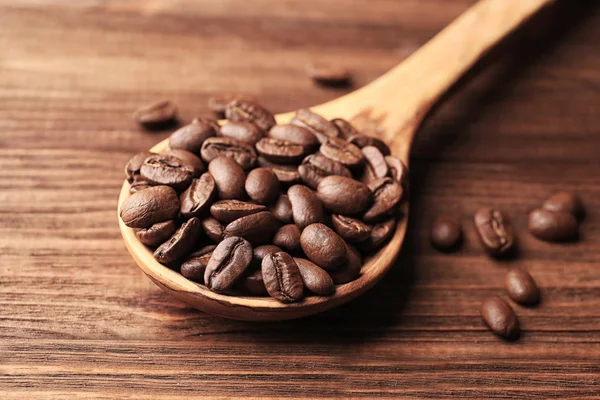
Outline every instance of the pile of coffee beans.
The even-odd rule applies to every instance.
[[[562,191],[551,196],[539,208],[532,211],[529,215],[528,228],[532,235],[543,241],[552,242],[570,241],[577,238],[579,224],[584,215],[584,209],[581,199],[575,194]],[[490,256],[500,259],[514,255],[516,244],[516,236],[510,221],[505,214],[496,209],[482,208],[474,215],[474,225],[483,248]],[[500,297],[494,296],[484,300],[481,307],[482,318],[492,332],[509,340],[516,339],[520,333],[520,325],[516,314],[510,304]],[[524,306],[533,306],[539,303],[541,295],[540,290],[532,276],[526,270],[519,268],[510,268],[505,276],[505,290],[512,301]],[[462,237],[462,225],[459,219],[453,216],[439,216],[432,223],[430,238],[433,247],[443,252],[450,252],[459,249]]]
[[[125,225],[134,229],[140,241],[154,250],[154,258],[160,263],[180,272],[185,277],[215,292],[236,295],[270,296],[282,302],[297,302],[308,292],[320,295],[332,295],[336,285],[347,283],[359,277],[364,255],[381,248],[394,233],[404,192],[406,166],[391,154],[388,146],[379,139],[364,135],[343,119],[328,120],[306,109],[299,110],[289,124],[277,125],[273,115],[251,98],[232,98],[224,107],[216,101],[212,108],[223,111],[228,120],[223,126],[210,119],[199,118],[172,133],[167,150],[159,154],[144,152],[134,155],[126,165],[125,172],[132,195],[121,204],[120,216]],[[152,117],[138,118],[140,123],[157,122],[160,116],[173,119],[174,108],[164,103],[148,112]]]

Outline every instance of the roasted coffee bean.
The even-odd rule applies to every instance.
[[[376,224],[372,226],[370,235],[368,239],[358,244],[361,250],[366,252],[378,249],[384,245],[393,235],[395,231],[396,225],[396,221],[393,217],[387,220]]]
[[[309,260],[302,258],[293,258],[297,265],[305,287],[310,291],[316,294],[323,295],[329,295],[335,292],[335,285],[330,275],[324,270]]]
[[[408,171],[406,165],[399,159],[393,156],[385,156],[385,160],[388,166],[389,171],[392,178],[403,186],[405,184],[408,178]]]
[[[272,205],[269,209],[275,217],[281,222],[285,224],[293,223],[292,211],[292,207],[288,197],[286,194],[281,194],[273,206]]]
[[[360,253],[356,249],[351,246],[346,244],[347,258],[347,262],[341,265],[341,267],[334,271],[330,272],[330,274],[335,284],[344,284],[352,281],[358,278],[360,274],[362,266],[362,259]]]
[[[301,231],[302,230],[309,225],[315,223],[327,223],[328,219],[323,209],[322,203],[314,192],[302,185],[294,185],[288,189],[288,196],[292,209],[292,216],[294,221]]]
[[[245,294],[257,296],[263,296],[268,295],[267,289],[266,289],[261,270],[259,265],[260,268],[245,274],[238,282],[237,287]]]
[[[154,154],[150,152],[141,152],[134,155],[127,163],[125,167],[125,172],[126,178],[129,183],[133,183],[136,177],[139,177],[141,167],[145,159]]]
[[[252,246],[248,241],[240,237],[230,237],[223,240],[214,250],[206,268],[204,276],[205,285],[211,290],[218,293],[224,293],[241,277],[249,266],[252,259]]]
[[[273,115],[256,102],[238,98],[233,100],[226,106],[225,115],[230,122],[246,121],[251,122],[260,127],[263,131],[268,132],[271,127],[275,125],[275,120]]]
[[[258,212],[267,211],[267,208],[263,205],[256,204],[237,200],[222,200],[213,204],[210,208],[211,215],[219,221],[225,224],[228,224],[242,217],[258,213]]]
[[[137,174],[133,181],[134,182],[131,182],[129,191],[131,195],[132,194],[148,188],[151,187],[149,183],[138,175]]]
[[[368,186],[351,178],[336,175],[332,175],[323,178],[318,185],[317,190],[318,195],[325,207],[333,213],[347,215],[355,215],[360,214],[367,210],[373,201],[373,194]]]
[[[235,99],[239,99],[244,101],[257,102],[257,98],[255,96],[244,94],[240,94],[224,93],[211,96],[208,100],[208,108],[216,114],[220,118],[225,118],[225,111],[228,104]]]
[[[120,217],[125,225],[132,228],[148,228],[156,223],[171,220],[176,217],[179,212],[180,206],[179,198],[173,188],[166,186],[155,186],[133,194],[123,202],[120,208]]]
[[[186,278],[195,282],[204,283],[204,274],[209,261],[216,246],[217,245],[208,245],[189,255],[185,261],[181,264],[180,273]]]
[[[252,267],[260,269],[261,267],[262,261],[265,256],[269,254],[282,251],[282,249],[274,245],[262,245],[254,248],[253,251],[253,256],[251,264]]]
[[[183,191],[191,182],[194,175],[194,167],[180,159],[170,155],[160,154],[156,154],[145,159],[140,169],[140,176],[153,185],[165,185],[173,187],[176,191]]]
[[[300,162],[304,156],[305,152],[304,146],[285,140],[276,139],[269,137],[259,140],[256,144],[256,149],[259,154],[271,162],[282,164],[294,164]]]
[[[360,135],[360,133],[351,123],[346,120],[339,118],[337,118],[330,121],[337,127],[339,134],[338,136],[346,140],[355,135]]]
[[[347,261],[346,246],[342,238],[330,228],[325,225],[318,223],[307,226],[302,232],[300,240],[302,249],[309,259],[325,270],[334,270]]]
[[[267,211],[257,213],[242,217],[228,224],[224,229],[223,234],[225,238],[235,236],[242,237],[250,242],[254,246],[264,244],[269,242],[279,227],[279,223],[271,213]]]
[[[293,125],[300,126],[309,129],[322,144],[327,138],[334,137],[338,137],[339,133],[337,127],[331,122],[307,109],[299,109],[290,122]]]
[[[362,182],[367,184],[377,179],[386,177],[389,173],[389,169],[383,154],[375,146],[366,146],[361,149],[365,161],[365,165],[361,179]]]
[[[223,237],[223,232],[224,228],[219,221],[212,217],[208,217],[201,221],[202,228],[207,237],[214,242],[220,242]]]
[[[189,124],[173,132],[169,138],[169,147],[172,149],[181,149],[198,154],[205,140],[218,134],[214,127],[216,122],[201,118],[196,118]]]
[[[508,294],[515,302],[525,305],[533,305],[538,303],[540,299],[540,290],[532,277],[526,270],[519,268],[511,268],[507,273],[505,279],[505,287]]]
[[[298,169],[299,176],[305,184],[313,189],[317,189],[319,183],[324,177],[332,175],[339,175],[351,178],[352,176],[349,170],[340,163],[330,159],[319,153],[314,153],[305,157]]]
[[[509,340],[514,340],[520,335],[520,326],[516,314],[507,302],[499,297],[491,297],[484,300],[481,307],[481,313],[484,321],[493,333]]]
[[[205,162],[210,163],[214,159],[220,156],[224,156],[234,160],[245,170],[252,168],[256,163],[257,156],[254,148],[250,145],[231,138],[223,137],[215,137],[204,140],[200,153],[202,158]]]
[[[303,297],[303,282],[297,265],[293,258],[288,254],[284,252],[271,253],[265,256],[262,262],[261,269],[264,282],[267,290],[270,296],[282,302],[287,303],[297,301]]]
[[[319,146],[319,142],[316,136],[308,129],[303,127],[290,124],[286,124],[282,125],[276,125],[269,131],[268,136],[274,139],[280,140],[284,140],[301,145],[308,150],[314,150]]]
[[[194,179],[190,185],[180,196],[180,201],[181,205],[180,212],[185,218],[196,217],[206,214],[211,204],[215,199],[217,191],[215,182],[212,176],[208,173],[204,173],[199,179]]]
[[[280,227],[274,236],[272,240],[274,245],[277,246],[290,253],[297,253],[301,251],[300,240],[300,231],[298,227],[294,224],[290,224]]]
[[[474,215],[474,222],[481,242],[486,252],[493,256],[503,256],[508,254],[513,250],[515,241],[515,236],[513,232],[512,226],[507,218],[498,210],[487,208],[482,208]]]
[[[235,199],[241,200],[246,197],[245,187],[246,174],[240,165],[231,158],[223,156],[221,156],[214,159],[209,163],[208,170],[214,179],[217,189],[218,196],[220,200]]]
[[[347,138],[347,142],[352,144],[359,148],[363,148],[368,146],[372,146],[377,148],[384,156],[390,155],[390,150],[388,146],[381,140],[375,137],[362,134],[358,134]]]
[[[172,235],[170,239],[157,248],[154,254],[154,258],[160,263],[166,265],[186,257],[192,250],[201,231],[201,226],[200,221],[196,218],[192,218],[187,221]]]
[[[339,138],[329,138],[323,142],[320,147],[320,151],[324,156],[340,163],[349,168],[357,168],[364,162],[362,151],[357,147]]]
[[[576,218],[571,213],[562,211],[550,211],[546,209],[535,209],[529,215],[528,227],[530,232],[539,239],[550,242],[556,242],[572,240],[576,238],[578,234],[578,226]]]
[[[366,222],[373,222],[384,219],[398,207],[403,196],[403,188],[399,183],[390,178],[382,178],[371,182],[368,186],[373,193],[374,198],[373,203],[363,216],[363,220]]]
[[[371,233],[371,228],[363,222],[357,219],[348,217],[342,215],[334,214],[332,217],[332,224],[335,231],[346,241],[353,243],[361,242],[367,240]]]
[[[155,224],[148,228],[142,228],[136,231],[136,235],[140,241],[144,244],[148,246],[155,247],[161,244],[171,237],[177,229],[177,224],[172,220],[166,221]]]
[[[583,204],[579,196],[573,193],[562,191],[557,193],[556,193],[550,197],[543,203],[542,208],[551,211],[559,211],[571,213],[576,219],[581,219],[584,214],[584,209]]]
[[[258,158],[258,164],[260,167],[267,168],[274,172],[278,179],[281,185],[286,186],[290,186],[300,182],[300,176],[297,169],[297,165],[289,165],[272,163],[260,155]]]
[[[161,129],[166,128],[176,123],[177,119],[177,108],[174,104],[167,100],[163,100],[152,104],[141,107],[133,113],[133,117],[136,122],[148,129]]]
[[[266,168],[257,168],[249,172],[245,182],[245,190],[251,199],[261,204],[269,204],[274,202],[277,198],[279,194],[280,186],[278,179],[274,172]]]
[[[174,156],[182,160],[186,163],[192,166],[194,170],[194,178],[201,176],[206,170],[206,166],[200,158],[194,154],[186,150],[180,149],[170,149],[162,153]]]
[[[321,85],[337,87],[349,85],[351,81],[351,77],[349,71],[341,67],[337,66],[313,65],[306,70],[312,80]]]
[[[265,137],[265,132],[260,128],[256,125],[250,122],[244,121],[240,121],[238,122],[231,122],[221,127],[220,132],[221,136],[231,138],[251,145],[255,145],[259,140]]]
[[[433,246],[439,250],[445,252],[456,250],[462,237],[462,225],[459,219],[451,216],[440,216],[435,219],[432,225],[430,238]]]

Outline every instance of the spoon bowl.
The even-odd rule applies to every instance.
[[[440,97],[479,59],[496,44],[541,8],[553,2],[553,0],[523,0],[516,2],[501,0],[481,0],[405,61],[365,87],[327,103],[310,109],[328,119],[343,118],[351,121],[357,118],[368,125],[379,137],[390,145],[392,153],[408,165],[411,145],[415,134],[423,119]],[[203,285],[190,281],[177,272],[162,265],[153,258],[152,252],[138,240],[133,229],[129,228],[118,218],[120,227],[126,246],[137,264],[154,283],[177,298],[202,311],[226,318],[253,321],[269,321],[293,319],[315,314],[341,305],[359,296],[372,287],[392,268],[403,243],[407,227],[409,205],[406,201],[401,207],[402,216],[390,241],[377,252],[365,258],[360,275],[356,280],[337,286],[334,294],[330,296],[310,296],[296,303],[284,304],[272,298],[232,296],[212,292]],[[118,201],[119,207],[129,195],[129,184],[125,180]],[[277,124],[286,123],[293,117],[293,113],[276,115]],[[169,141],[165,139],[150,150],[157,153],[166,150]]]

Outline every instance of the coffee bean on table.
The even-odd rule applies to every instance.
[[[273,114],[272,114],[256,102],[238,98],[233,100],[226,106],[225,115],[230,122],[246,121],[254,123],[256,125],[266,132],[276,123]]]
[[[351,172],[339,162],[332,160],[319,153],[314,153],[305,157],[298,168],[298,172],[304,184],[305,184],[311,188],[316,190],[320,181],[325,177],[331,175],[338,175],[350,178],[352,177]]]
[[[330,274],[335,284],[344,284],[354,280],[359,276],[362,266],[362,259],[360,253],[356,249],[351,246],[346,244],[347,260],[341,267],[335,270],[330,272]]]
[[[370,208],[364,213],[363,218],[364,222],[375,222],[384,219],[396,210],[402,199],[403,195],[403,188],[399,183],[388,177],[385,178],[377,179],[369,183],[368,186],[373,193],[374,200]]]
[[[288,224],[293,222],[292,211],[292,207],[288,197],[286,194],[281,194],[278,198],[274,205],[272,205],[269,209],[272,213],[278,220],[284,224]]]
[[[543,203],[542,208],[546,210],[553,211],[559,211],[571,213],[576,219],[581,219],[584,213],[584,209],[583,204],[579,196],[573,193],[562,191],[556,193],[550,197]]]
[[[330,228],[325,225],[318,223],[307,226],[302,232],[300,240],[302,249],[309,259],[325,270],[334,270],[347,261],[346,246],[342,238]]]
[[[576,238],[578,234],[578,224],[576,219],[571,213],[562,211],[550,211],[546,209],[537,209],[532,211],[529,215],[528,227],[530,232],[539,239],[550,242],[558,242],[572,240]]]
[[[506,339],[513,340],[519,336],[520,332],[520,324],[514,311],[506,301],[499,297],[491,297],[484,300],[481,307],[481,313],[484,321],[493,333]]]
[[[173,187],[176,191],[182,191],[190,184],[194,176],[194,168],[193,166],[174,156],[163,154],[156,154],[145,159],[140,169],[140,176],[153,185],[165,185]]]
[[[259,265],[259,269],[247,272],[238,282],[237,287],[245,294],[256,296],[264,296],[268,295],[267,289],[266,289],[261,270]]]
[[[264,282],[267,290],[270,296],[284,303],[288,303],[297,301],[303,297],[303,283],[298,266],[292,257],[288,254],[284,252],[277,252],[266,255],[263,259],[261,269]]]
[[[396,226],[396,222],[395,218],[391,218],[387,220],[373,225],[371,229],[371,233],[368,239],[358,244],[359,248],[363,251],[372,251],[378,249],[384,245],[393,235],[395,231]]]
[[[384,156],[390,155],[390,150],[388,146],[382,140],[372,136],[368,136],[363,134],[358,134],[348,138],[347,141],[352,144],[359,148],[363,148],[368,146],[372,146],[377,148]]]
[[[217,94],[209,97],[208,102],[208,108],[216,114],[220,118],[225,118],[225,111],[228,104],[232,101],[236,99],[240,99],[244,101],[257,102],[257,98],[254,96],[246,94],[240,94],[224,93],[222,94]]]
[[[148,246],[153,247],[157,246],[161,244],[171,237],[177,229],[177,224],[172,220],[161,222],[155,224],[148,228],[142,228],[136,231],[136,235],[139,240],[144,244]]]
[[[314,192],[302,185],[294,185],[288,189],[288,196],[292,209],[292,216],[295,223],[302,230],[307,226],[314,223],[327,223],[328,219],[323,209],[322,203]]]
[[[181,149],[198,154],[205,140],[218,134],[214,127],[215,121],[209,120],[202,118],[196,118],[189,124],[180,128],[171,134],[169,138],[169,147],[172,149]]]
[[[280,227],[273,237],[273,244],[281,248],[285,251],[291,253],[297,253],[301,251],[300,240],[300,231],[298,227],[294,224],[290,224]]]
[[[213,178],[215,182],[219,199],[223,200],[232,199],[236,199],[240,200],[246,198],[245,186],[246,174],[240,165],[231,158],[224,156],[220,156],[210,161],[208,168],[210,174]]]
[[[222,241],[224,228],[218,220],[212,217],[207,217],[201,221],[202,229],[208,238],[214,242],[218,242]]]
[[[319,142],[316,136],[308,129],[300,126],[289,124],[284,124],[272,127],[268,134],[269,137],[280,140],[285,140],[297,144],[302,145],[307,151],[316,149],[319,146]]]
[[[251,199],[261,204],[269,204],[274,202],[278,198],[280,187],[279,181],[274,172],[266,168],[255,168],[249,172],[245,182],[245,190]]]
[[[220,156],[224,156],[235,160],[245,171],[251,168],[256,164],[257,156],[253,146],[237,140],[225,137],[212,137],[205,140],[200,151],[201,157],[205,162],[209,163],[214,159]]]
[[[151,187],[149,183],[138,175],[134,178],[133,182],[131,182],[129,190],[130,194],[132,194],[137,192],[148,188]]]
[[[320,150],[321,154],[335,161],[336,161],[349,168],[356,168],[363,164],[364,158],[360,149],[352,144],[340,138],[329,138],[321,143]]]
[[[251,264],[252,267],[260,269],[261,267],[262,261],[265,256],[269,254],[282,251],[282,249],[274,245],[262,245],[254,248],[253,251],[253,256]]]
[[[314,81],[319,84],[327,86],[347,86],[351,81],[351,77],[349,72],[347,69],[337,66],[312,65],[307,70],[309,77]]]
[[[152,104],[141,107],[134,112],[133,117],[135,121],[147,129],[160,129],[168,127],[176,123],[177,119],[177,108],[174,104],[167,100],[163,100]]]
[[[192,250],[201,231],[201,226],[200,221],[196,218],[192,218],[187,221],[172,235],[170,239],[157,248],[154,254],[154,258],[160,263],[166,265],[186,257]]]
[[[194,171],[193,177],[197,178],[206,171],[206,166],[200,158],[194,154],[186,150],[180,149],[169,149],[162,154],[165,154],[175,156],[193,167]]]
[[[474,215],[474,223],[482,245],[487,253],[493,256],[498,257],[510,254],[514,247],[515,241],[515,236],[510,222],[507,218],[501,211],[490,208],[482,208]]]
[[[136,177],[139,177],[141,167],[143,163],[146,158],[154,154],[150,152],[141,152],[134,155],[127,163],[125,167],[125,174],[128,182],[131,183],[135,180]]]
[[[389,168],[383,154],[375,146],[366,146],[361,149],[365,161],[365,165],[361,181],[367,184],[378,178],[383,178],[387,176],[389,172]]]
[[[373,198],[373,194],[367,185],[354,179],[336,175],[330,175],[322,179],[319,183],[317,189],[318,196],[328,210],[336,214],[351,215],[357,215],[362,213],[368,209],[372,202]]]
[[[298,267],[305,287],[310,291],[316,294],[323,295],[329,295],[335,292],[335,285],[330,275],[324,270],[309,260],[302,258],[293,258]]]
[[[248,241],[240,237],[230,237],[223,240],[214,250],[206,268],[204,276],[205,285],[211,290],[218,293],[224,293],[241,277],[249,266],[252,259],[252,246]]]
[[[402,185],[404,185],[408,178],[408,171],[406,165],[399,159],[393,156],[385,156],[385,160],[388,166],[389,171],[392,178],[396,181]]]
[[[260,128],[256,125],[250,122],[244,121],[240,121],[238,122],[230,122],[221,127],[220,132],[221,136],[231,138],[251,145],[255,145],[259,140],[265,137],[265,132]]]
[[[300,126],[309,129],[317,138],[322,143],[330,137],[338,137],[339,133],[337,127],[331,122],[319,115],[307,109],[299,109],[290,122],[293,125]]]
[[[540,291],[532,276],[525,270],[521,268],[511,268],[507,273],[505,279],[505,287],[507,292],[511,299],[520,304],[527,305],[533,305],[538,303],[540,299]]]
[[[217,245],[209,245],[201,248],[188,256],[186,260],[182,264],[180,270],[181,274],[188,279],[195,282],[202,283],[204,282],[204,274],[209,261],[216,246]]]
[[[434,221],[432,225],[430,238],[433,246],[439,250],[445,252],[449,252],[457,249],[462,237],[462,224],[458,218],[450,216],[439,216]]]
[[[332,224],[334,229],[345,241],[353,243],[361,242],[367,240],[371,233],[371,227],[357,219],[337,214],[333,214],[332,217]]]
[[[242,217],[258,213],[258,212],[267,211],[267,208],[263,205],[256,204],[237,200],[222,200],[210,205],[210,214],[220,222],[227,224],[236,220]]]
[[[279,227],[279,223],[271,213],[267,211],[257,213],[242,217],[228,224],[223,231],[223,235],[225,238],[235,236],[241,237],[249,241],[254,246],[268,243],[272,238]]]
[[[271,162],[282,164],[295,164],[301,161],[305,154],[305,150],[304,146],[286,140],[276,139],[269,137],[259,140],[256,144],[256,149],[259,154]]]
[[[180,206],[180,202],[176,192],[173,188],[166,186],[155,186],[133,194],[122,203],[120,210],[120,217],[125,225],[132,228],[148,228],[156,223],[174,219],[179,212]]]

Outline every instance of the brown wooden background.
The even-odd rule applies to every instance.
[[[179,104],[184,121],[207,112],[206,101],[211,94],[226,91],[257,94],[275,113],[316,104],[345,92],[316,88],[303,74],[308,61],[342,64],[355,72],[356,86],[364,85],[406,57],[470,5],[473,0],[199,0],[47,0],[0,0],[0,399],[127,398],[377,398],[435,398],[453,395],[459,398],[600,398],[600,50],[600,5],[593,1],[563,1],[556,15],[528,28],[476,77],[460,89],[427,121],[416,142],[411,175],[413,214],[405,248],[394,271],[365,297],[332,312],[294,322],[263,324],[228,321],[200,313],[162,293],[137,269],[122,243],[116,220],[116,200],[122,180],[122,167],[132,153],[148,148],[168,134],[141,133],[130,119],[130,112],[142,103],[165,97]],[[501,294],[506,263],[528,268],[543,288],[543,302],[537,309],[516,308],[525,332],[517,343],[504,343],[486,330],[479,317],[479,303],[487,295]],[[547,245],[525,232],[527,213],[556,189],[577,190],[589,209],[580,244]],[[495,262],[482,255],[469,220],[476,209],[487,204],[507,210],[519,230],[520,258],[507,263]],[[430,220],[439,213],[459,213],[465,222],[467,241],[461,252],[447,256],[431,250],[427,239]]]

